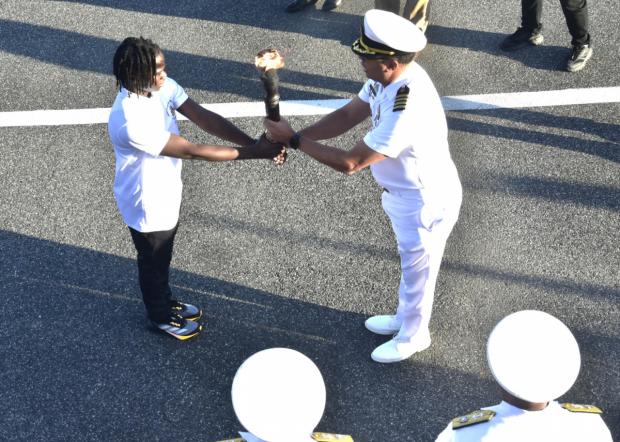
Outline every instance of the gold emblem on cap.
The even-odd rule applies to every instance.
[[[353,50],[358,53],[362,54],[371,55],[376,55],[378,54],[392,56],[396,55],[396,51],[389,51],[372,47],[367,45],[363,40],[363,36],[354,41],[352,46]]]

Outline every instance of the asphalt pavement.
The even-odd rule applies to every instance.
[[[239,365],[254,352],[271,347],[290,347],[308,355],[322,371],[327,387],[327,406],[317,430],[351,434],[356,442],[432,441],[453,417],[500,401],[485,361],[485,340],[495,324],[507,314],[524,309],[541,309],[561,319],[574,332],[583,354],[579,381],[559,400],[599,405],[615,439],[620,439],[620,103],[448,112],[451,151],[463,183],[464,199],[459,220],[449,240],[440,273],[431,328],[433,346],[400,364],[380,365],[370,360],[370,352],[385,340],[366,331],[362,323],[370,315],[390,312],[395,306],[400,267],[393,235],[380,205],[380,190],[367,170],[347,178],[294,151],[285,167],[277,168],[267,162],[184,163],[184,196],[172,270],[174,295],[205,309],[204,334],[184,344],[148,329],[138,285],[135,252],[112,195],[114,159],[105,124],[0,128],[0,295],[0,441],[221,440],[242,431],[229,398],[232,380]],[[158,42],[166,54],[169,73],[199,103],[231,103],[263,100],[260,82],[252,63],[256,51],[276,46],[286,57],[286,68],[280,73],[283,100],[314,100],[353,97],[365,79],[349,45],[357,36],[363,14],[374,2],[346,0],[341,8],[329,13],[313,8],[291,16],[283,12],[286,1],[212,0],[126,0],[38,1],[0,0],[0,111],[110,107],[116,92],[111,70],[113,51],[125,36],[142,35]],[[572,74],[562,71],[571,42],[558,4],[545,2],[545,46],[507,55],[498,50],[499,41],[518,26],[519,3],[433,1],[428,47],[419,59],[443,96],[618,86],[620,35],[617,1],[600,0],[589,5],[595,55],[583,72]],[[181,134],[194,141],[218,142],[188,122],[181,122]],[[331,143],[349,149],[369,128],[364,124]],[[261,117],[232,120],[251,135],[261,133]],[[289,118],[298,129],[317,120],[315,116]]]

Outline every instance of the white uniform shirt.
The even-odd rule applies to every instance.
[[[185,102],[188,97],[184,90],[174,80],[167,78],[162,88],[148,97],[130,93],[123,88],[117,96],[112,108],[108,124],[109,135],[115,151],[116,165],[114,192],[121,215],[128,226],[140,232],[147,232],[171,230],[178,222],[182,190],[181,174],[182,162],[178,159],[159,155],[172,134],[179,134],[176,118],[175,110]]]
[[[471,425],[454,430],[451,423],[437,438],[435,442],[463,442],[467,441],[496,442],[612,442],[612,438],[609,430],[599,414],[571,412],[562,408],[558,402],[552,401],[544,410],[536,411],[527,411],[504,402],[492,407],[484,408],[497,413],[490,421]]]
[[[424,70],[413,61],[400,77],[385,87],[378,82],[371,80],[367,81],[358,95],[360,99],[369,104],[371,108],[373,129],[364,137],[364,142],[372,149],[388,157],[370,166],[373,176],[380,186],[392,191],[399,190],[425,189],[433,193],[451,194],[457,187],[460,193],[460,184],[457,172],[450,155],[448,144],[448,130],[444,111],[438,94],[432,82]],[[409,91],[407,100],[403,110],[393,111],[399,88],[407,86]]]

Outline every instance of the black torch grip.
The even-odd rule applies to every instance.
[[[270,69],[261,74],[261,78],[266,94],[265,103],[267,118],[273,121],[280,121],[280,113],[279,108],[280,96],[278,92],[278,85],[279,81],[276,69]]]

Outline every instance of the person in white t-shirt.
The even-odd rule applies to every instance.
[[[205,109],[191,99],[173,79],[167,77],[164,54],[160,48],[149,39],[128,37],[117,48],[113,61],[113,69],[119,91],[111,110],[108,125],[109,135],[116,157],[114,192],[119,210],[130,231],[137,253],[140,286],[148,317],[156,328],[183,341],[199,334],[201,327],[197,320],[203,313],[196,306],[173,299],[168,280],[174,240],[177,230],[182,193],[181,167],[183,158],[211,161],[224,161],[246,159],[272,159],[279,165],[285,160],[283,147],[268,142],[264,136],[257,142],[223,117]],[[179,112],[204,130],[237,146],[194,144],[180,136],[175,113]]]
[[[458,217],[462,196],[460,181],[448,147],[446,119],[438,93],[428,75],[414,60],[415,55],[424,48],[426,41],[423,33],[411,22],[393,13],[381,10],[371,10],[365,13],[362,34],[352,45],[368,78],[359,94],[346,105],[299,132],[295,132],[284,118],[278,123],[265,120],[264,125],[274,139],[301,151],[332,168],[350,175],[369,166],[376,181],[383,188],[382,201],[384,210],[390,218],[397,241],[401,262],[401,273],[398,308],[395,314],[372,316],[365,324],[370,331],[385,335],[394,335],[392,339],[378,347],[370,354],[373,360],[384,363],[401,361],[430,346],[429,325],[436,281],[446,241]],[[333,138],[343,134],[363,121],[370,116],[373,124],[370,132],[349,151],[321,144],[314,140]]]
[[[490,334],[487,344],[487,361],[492,374],[499,386],[502,402],[497,405],[480,409],[453,419],[435,441],[440,442],[612,442],[611,434],[601,416],[602,410],[595,406],[570,403],[559,403],[555,400],[567,392],[577,379],[581,364],[581,358],[578,343],[566,325],[553,316],[541,311],[526,310],[510,314],[499,322]]]

